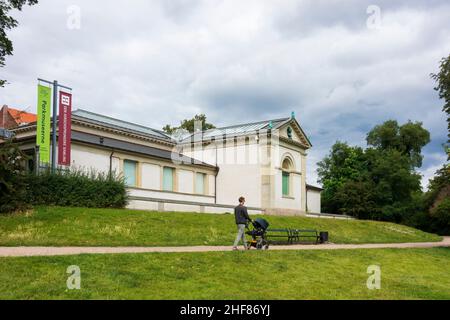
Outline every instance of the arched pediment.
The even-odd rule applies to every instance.
[[[312,146],[309,139],[308,138],[296,120],[297,119],[292,119],[279,128],[279,136],[287,141],[292,141],[292,142],[300,144],[307,148],[311,148]]]
[[[287,154],[283,155],[280,166],[282,170],[289,171],[295,171],[295,163],[292,156],[288,152]]]

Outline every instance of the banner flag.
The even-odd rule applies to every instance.
[[[72,99],[72,95],[68,93],[60,91],[59,96],[59,121],[58,144],[58,164],[65,166],[70,166],[71,162],[71,119]]]
[[[51,106],[51,95],[52,91],[51,88],[42,85],[38,85],[38,107],[37,126],[36,145],[39,146],[40,162],[49,164],[50,160],[50,128]]]

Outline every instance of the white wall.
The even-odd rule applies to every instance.
[[[215,176],[213,175],[208,175],[208,195],[213,196],[215,195]]]
[[[147,189],[161,190],[161,167],[158,165],[151,164],[147,163],[142,163],[141,166],[141,184],[142,188]]]
[[[261,170],[259,165],[221,165],[217,180],[217,202],[221,204],[233,205],[238,203],[238,198],[243,195],[247,200],[246,205],[252,207],[261,207]]]
[[[219,214],[229,213],[233,213],[234,208],[226,206],[211,206],[200,204],[188,204],[166,203],[162,203],[157,201],[153,201],[131,200],[127,207],[128,209],[142,210],[157,211],[161,209],[165,211],[197,212]],[[263,210],[251,210],[250,208],[249,213],[250,215],[259,214],[264,214]],[[233,220],[234,218],[231,214],[229,219]]]
[[[178,178],[178,192],[185,193],[194,193],[193,187],[194,185],[194,175],[192,171],[184,170],[177,170]]]
[[[308,212],[315,213],[321,213],[321,194],[319,191],[311,190],[307,190],[307,198]]]
[[[140,197],[158,199],[165,199],[179,201],[189,201],[201,203],[207,203],[214,204],[214,197],[208,196],[197,195],[183,194],[171,192],[158,191],[154,190],[147,190],[136,188],[128,188],[129,196]]]
[[[215,165],[217,163],[220,169],[217,178],[217,203],[228,205],[236,205],[240,196],[244,196],[247,200],[246,205],[252,207],[261,207],[261,169],[259,161],[259,156],[260,148],[254,142],[248,145],[234,145],[234,140],[228,140],[224,149],[221,141],[217,141],[217,150],[214,144],[206,146],[202,153],[200,146],[196,146],[192,150],[188,145],[184,149],[183,154],[190,157]],[[214,175],[209,175],[209,194],[214,194]]]
[[[110,160],[111,152],[105,151],[100,149],[94,148],[89,147],[76,144],[72,144],[72,151],[71,155],[72,167],[77,169],[88,170],[96,170],[96,171],[108,173],[110,168]],[[118,162],[113,160],[113,164],[118,168]],[[113,170],[115,169],[113,166]]]

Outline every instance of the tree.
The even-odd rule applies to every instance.
[[[421,176],[414,171],[411,167],[409,157],[397,150],[392,149],[388,150],[381,150],[370,148],[365,151],[368,161],[369,180],[373,185],[373,197],[379,209],[378,215],[377,219],[391,221],[400,222],[404,214],[407,214],[413,199],[414,194],[421,191]]]
[[[207,119],[206,115],[202,114],[198,114],[200,115],[196,115],[191,119],[186,119],[180,122],[180,126],[178,127],[173,127],[169,125],[167,125],[163,127],[163,131],[169,134],[173,134],[176,130],[183,129],[189,132],[190,133],[194,133],[195,127],[195,123],[197,122],[201,122],[202,124],[202,130],[207,130],[215,128],[214,124],[208,123],[207,124]]]
[[[334,197],[339,190],[345,189],[345,184],[349,181],[359,181],[364,180],[365,169],[363,149],[358,147],[350,147],[347,143],[338,141],[333,145],[329,155],[319,162],[317,171],[319,176],[319,182],[321,182],[324,188],[322,195],[322,204],[324,212],[335,213],[342,213],[342,202],[338,199]]]
[[[440,70],[438,74],[431,74],[432,79],[436,81],[437,85],[435,89],[439,94],[439,98],[444,100],[443,112],[447,113],[448,133],[448,139],[447,143],[450,144],[450,55],[447,57],[442,59],[440,65]],[[450,147],[448,144],[446,149],[448,156],[449,161],[450,159]]]
[[[13,46],[11,40],[7,36],[6,32],[18,26],[18,21],[8,14],[12,9],[22,10],[23,5],[32,5],[36,4],[39,0],[0,0],[0,67],[3,67],[5,64],[5,57],[8,55],[12,55],[13,51]],[[0,87],[3,87],[7,80],[0,80]]]
[[[335,201],[338,205],[338,213],[353,216],[359,219],[376,219],[379,215],[379,209],[376,203],[373,190],[374,186],[370,181],[346,181],[336,192],[334,196]]]
[[[430,134],[427,130],[423,128],[421,122],[409,122],[401,126],[398,125],[397,121],[393,120],[389,120],[380,125],[378,125],[368,133],[366,140],[368,145],[383,150],[389,150],[391,149],[396,150],[408,156],[412,167],[421,167],[423,158],[421,154],[422,148],[430,142]]]
[[[418,123],[408,122],[400,127],[396,121],[390,120],[376,127],[368,133],[367,139],[369,147],[365,149],[350,146],[346,143],[338,142],[333,146],[329,154],[318,164],[319,181],[323,184],[322,202],[324,210],[330,213],[353,215],[359,218],[394,221],[399,222],[417,203],[415,195],[421,192],[420,182],[421,176],[415,172],[414,168],[421,165],[422,158],[421,154],[422,148],[429,140],[429,133]]]
[[[391,148],[398,149],[400,148],[399,133],[400,128],[397,121],[393,120],[389,120],[380,125],[375,126],[367,135],[366,140],[368,144],[381,149],[387,149]]]
[[[450,165],[444,164],[442,168],[437,171],[432,179],[430,179],[429,184],[428,191],[425,196],[425,205],[428,211],[432,211],[446,198],[450,198]]]

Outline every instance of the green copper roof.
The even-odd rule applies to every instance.
[[[129,131],[136,133],[153,136],[165,140],[171,140],[171,138],[167,135],[161,131],[144,126],[113,118],[91,112],[84,110],[78,109],[72,113],[73,116],[86,119],[88,121],[118,129]]]
[[[230,137],[248,134],[258,131],[271,129],[274,130],[290,120],[290,118],[283,118],[281,119],[269,120],[251,123],[237,125],[219,128],[211,129],[203,132],[203,139],[209,139],[225,135]],[[193,136],[191,135],[184,140],[189,139]]]

